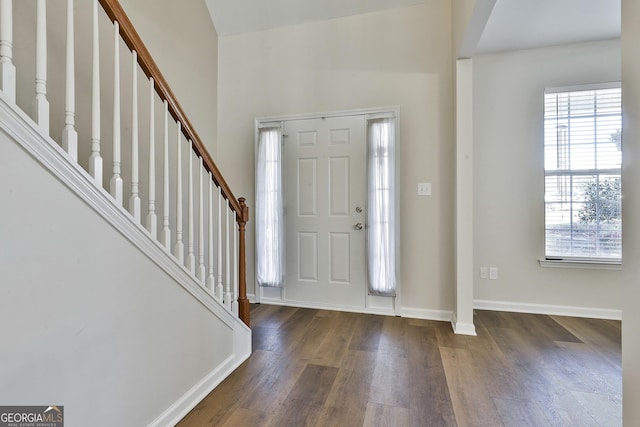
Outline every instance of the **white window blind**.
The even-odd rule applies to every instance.
[[[621,137],[622,133],[621,88],[608,86],[576,90],[546,90],[544,101],[544,156],[545,178],[545,253],[547,259],[620,260],[621,256],[622,219],[621,214]]]

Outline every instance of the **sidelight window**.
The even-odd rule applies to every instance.
[[[256,179],[256,273],[258,285],[262,286],[279,287],[283,285],[284,271],[284,229],[282,179],[282,153],[281,148],[282,134],[280,126],[259,128]]]
[[[368,201],[367,242],[367,278],[370,295],[396,296],[396,241],[395,230],[396,226],[395,207],[395,118],[376,118],[368,120]]]

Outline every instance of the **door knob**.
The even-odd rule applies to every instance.
[[[361,230],[363,229],[363,225],[362,223],[359,223],[355,224],[354,228],[357,230]]]
[[[358,206],[358,207],[355,208],[355,210],[357,213],[361,213],[362,212],[362,208]]]

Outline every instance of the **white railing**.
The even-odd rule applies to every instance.
[[[214,298],[249,324],[244,255],[244,229],[249,216],[243,199],[235,198],[122,9],[117,0],[91,0],[90,8],[74,7],[74,0],[67,0],[62,22],[54,21],[61,13],[48,13],[46,0],[29,1],[0,0],[0,83],[4,99],[29,114],[40,131],[64,149],[69,161],[85,169],[97,187],[103,189],[104,175],[108,172],[108,191],[120,211],[143,229]],[[35,51],[35,57],[15,51],[14,29],[35,13],[36,33],[24,37],[19,46]],[[64,52],[54,52],[48,47],[47,24],[52,28],[64,28]],[[51,104],[47,88],[64,88],[63,102]],[[16,76],[36,75],[32,85],[16,80]],[[92,41],[84,46],[91,52],[80,52],[79,42],[82,38]],[[90,96],[77,97],[78,88],[87,88]],[[90,111],[85,121],[80,121],[77,111]],[[77,27],[87,28],[87,34],[75,34],[74,21]],[[64,63],[63,70],[47,68],[52,63]],[[138,85],[140,72],[148,81],[148,85]],[[26,108],[24,99],[32,98],[32,109]],[[108,66],[112,66],[112,79],[100,77],[109,74]],[[187,243],[185,248],[183,231],[187,227]],[[129,47],[121,53],[121,44]],[[60,56],[48,62],[50,55]],[[103,164],[112,165],[106,172]],[[128,208],[123,205],[128,195]],[[111,126],[100,127],[105,122]]]

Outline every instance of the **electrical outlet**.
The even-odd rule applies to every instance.
[[[418,183],[418,190],[417,192],[419,196],[430,196],[431,194],[431,183]]]
[[[488,267],[480,267],[480,278],[483,279],[487,279],[488,277]]]
[[[490,267],[489,270],[489,276],[490,280],[497,280],[498,278],[498,268],[496,267]]]

